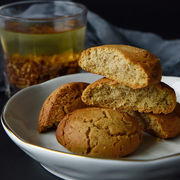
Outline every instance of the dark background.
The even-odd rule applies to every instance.
[[[129,29],[142,31],[147,32],[153,32],[157,34],[166,39],[173,39],[180,38],[180,25],[179,21],[180,17],[180,1],[176,0],[103,0],[94,1],[82,0],[75,1],[82,3],[88,7],[88,9],[98,14],[105,19],[111,23],[115,25],[120,27]]]
[[[179,21],[180,17],[180,1],[176,0],[78,0],[74,2],[79,2],[87,6],[88,9],[98,14],[105,19],[111,23],[122,28],[147,32],[151,32],[155,33],[159,35],[165,39],[175,39],[180,38],[180,25]],[[34,180],[38,179],[45,180],[54,180],[58,178],[48,172],[41,167],[41,165],[27,155],[12,142],[6,134],[0,124],[0,161],[1,165],[0,170],[0,180],[8,180],[12,179],[17,180]],[[7,99],[1,91],[0,96],[0,110],[2,110],[4,103]],[[11,0],[6,0],[5,2],[0,1],[0,5],[7,3],[14,2]]]
[[[180,38],[180,0],[73,0],[74,2],[78,2],[84,4],[90,10],[98,14],[105,19],[111,23],[115,25],[120,27],[129,29],[142,31],[147,32],[153,32],[157,34],[166,39],[173,39]],[[2,2],[1,0],[0,5],[7,3],[14,2],[13,0],[7,0]]]

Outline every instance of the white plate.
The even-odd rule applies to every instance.
[[[110,159],[96,158],[78,155],[73,154],[59,144],[56,140],[55,131],[53,131],[43,134],[38,134],[37,130],[38,118],[41,107],[44,101],[52,91],[61,85],[70,82],[86,82],[91,83],[102,77],[102,76],[89,73],[79,73],[81,74],[70,75],[57,78],[38,85],[32,86],[24,89],[16,94],[9,100],[5,106],[1,117],[1,121],[6,132],[13,141],[24,151],[33,158],[42,164],[44,168],[59,177],[71,179],[112,179],[146,179],[148,173],[148,178],[164,179],[171,178],[179,173],[180,157],[180,137],[174,138],[170,140],[166,140],[160,141],[153,137],[145,133],[144,134],[142,143],[136,152],[129,156],[119,159]],[[176,77],[163,77],[162,81],[165,82],[175,89],[178,102],[180,102],[180,78]]]

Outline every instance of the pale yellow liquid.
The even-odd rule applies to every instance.
[[[22,56],[26,56],[30,54],[33,55],[39,55],[43,54],[48,55],[60,54],[66,52],[68,52],[77,53],[83,50],[84,46],[85,27],[81,27],[81,28],[76,29],[58,33],[48,34],[37,34],[21,33],[9,31],[1,29],[2,44],[4,52],[9,56],[18,53]]]
[[[6,72],[10,84],[20,89],[35,84],[37,84],[56,77],[60,75],[75,73],[77,70],[77,61],[81,52],[83,51],[84,47],[85,30],[85,26],[83,27],[63,32],[47,34],[37,34],[12,32],[7,30],[1,29],[1,38],[4,55],[5,64]]]

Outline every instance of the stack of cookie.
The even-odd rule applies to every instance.
[[[83,91],[82,100],[88,105],[111,108],[118,110],[126,111],[138,120],[141,127],[144,131],[163,139],[174,137],[180,134],[180,106],[176,101],[176,95],[173,89],[161,81],[162,73],[161,66],[158,58],[151,53],[143,49],[125,45],[105,45],[87,49],[82,54],[79,61],[81,68],[87,71],[105,76],[105,78],[99,80],[90,85]]]
[[[45,132],[53,127],[57,127],[56,134],[57,141],[69,150],[75,153],[92,156],[111,157],[121,157],[133,153],[139,146],[142,140],[142,130],[163,139],[174,137],[180,134],[180,106],[176,101],[176,95],[173,89],[161,81],[162,75],[162,71],[159,59],[151,53],[143,49],[125,45],[104,45],[90,48],[82,52],[79,62],[80,67],[86,71],[105,76],[105,77],[91,84],[80,82],[67,83],[61,86],[51,93],[44,103],[39,116],[38,129],[40,133]]]

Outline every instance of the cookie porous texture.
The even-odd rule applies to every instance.
[[[104,45],[102,46],[93,47],[83,51],[78,62],[81,68],[86,71],[97,74],[102,75],[108,78],[116,81],[122,84],[130,87],[134,89],[145,87],[152,84],[156,84],[160,82],[162,77],[162,70],[160,62],[158,58],[154,55],[146,50],[131,46],[125,45]]]
[[[164,113],[165,114],[169,113],[173,111],[176,105],[176,95],[173,89],[169,86],[162,82],[158,83],[160,84],[152,85],[139,89],[133,89],[127,86],[125,86],[107,78],[103,78],[87,86],[87,88],[83,91],[82,98],[82,99],[86,104],[94,106],[119,109],[130,111],[149,112],[156,114]]]
[[[178,102],[173,112],[165,115],[166,114],[161,114],[143,113],[139,113],[140,118],[138,118],[139,124],[143,131],[144,131],[154,136],[158,137],[162,139],[172,138],[178,136],[180,133],[180,105]]]
[[[56,127],[58,124],[67,113],[71,112],[75,109],[87,107],[89,106],[82,102],[81,97],[83,90],[87,87],[88,83],[80,82],[71,82],[73,83],[68,83],[61,86],[52,92],[49,96],[45,101],[42,107],[39,115],[38,126],[38,131],[39,133],[44,132],[51,128]]]
[[[142,138],[142,132],[138,124],[139,123],[126,113],[122,113],[112,109],[89,107],[91,108],[78,109],[66,115],[57,127],[56,136],[58,142],[70,151],[78,154],[99,157],[104,157],[115,158],[125,156],[132,153],[137,149],[141,142]]]

